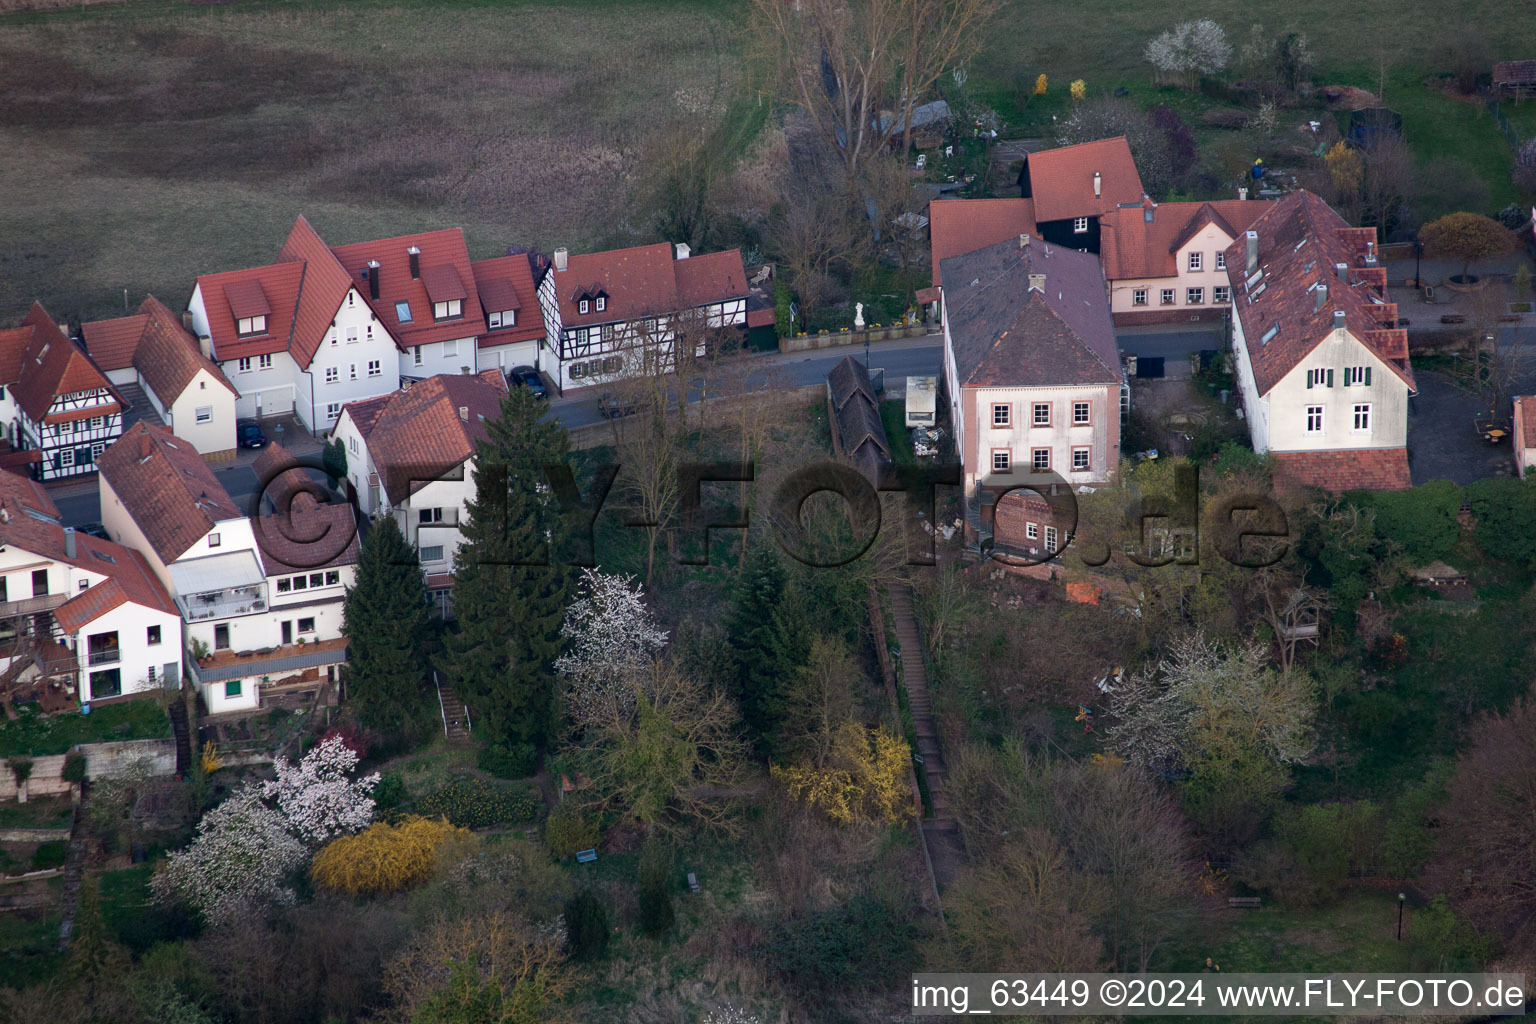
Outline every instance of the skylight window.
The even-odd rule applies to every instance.
[[[93,551],[92,553],[95,558],[108,563],[115,564],[115,558],[108,554],[98,551]]]
[[[1261,337],[1260,341],[1261,345],[1266,345],[1278,334],[1279,328],[1278,322],[1270,326]]]
[[[1298,251],[1306,245],[1309,240],[1309,237],[1303,237],[1296,245],[1293,250],[1293,253]]]
[[[413,319],[409,303],[408,301],[400,301],[395,304],[398,322],[403,323],[410,323]]]
[[[1264,291],[1267,287],[1267,282],[1263,282],[1249,294],[1250,302],[1256,300]]]

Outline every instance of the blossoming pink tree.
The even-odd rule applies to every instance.
[[[375,805],[370,793],[381,777],[376,773],[357,779],[348,778],[359,762],[359,755],[347,744],[341,735],[326,738],[298,763],[279,760],[274,765],[278,778],[263,785],[263,796],[275,800],[291,831],[307,842],[318,845],[340,835],[361,830],[372,821]]]

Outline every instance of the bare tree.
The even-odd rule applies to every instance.
[[[1476,397],[1484,410],[1497,420],[1508,419],[1512,408],[1512,398],[1518,388],[1529,380],[1536,365],[1531,349],[1522,344],[1515,331],[1503,329],[1499,317],[1507,307],[1508,295],[1502,286],[1493,284],[1470,295],[1470,326],[1465,357],[1458,359],[1449,376],[1453,386]]]
[[[1373,140],[1364,148],[1364,166],[1361,187],[1363,223],[1376,225],[1383,234],[1387,232],[1402,205],[1414,191],[1415,161],[1412,152],[1400,136],[1380,130]]]
[[[754,0],[754,36],[782,97],[808,114],[827,146],[840,155],[850,193],[865,162],[900,131],[908,142],[912,112],[946,71],[970,58],[979,48],[984,27],[996,9],[996,0]]]
[[[800,295],[801,317],[807,318],[830,297],[831,284],[836,274],[849,269],[857,262],[866,236],[846,201],[831,195],[818,196],[796,189],[784,198],[783,208],[771,222],[769,244],[774,254],[786,269],[790,283]]]

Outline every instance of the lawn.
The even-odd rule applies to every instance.
[[[0,805],[0,829],[60,829],[69,827],[73,811],[73,803],[67,798],[35,798],[24,804],[9,802]]]
[[[16,755],[45,756],[66,753],[76,744],[135,739],[163,738],[171,735],[170,721],[165,711],[153,700],[143,699],[95,707],[90,714],[68,713],[44,717],[23,708],[18,721],[0,721],[0,758]]]
[[[0,180],[8,199],[0,212],[0,307],[7,323],[37,296],[59,317],[108,315],[152,290],[174,306],[186,302],[196,274],[270,262],[299,212],[333,244],[462,224],[475,258],[499,255],[512,243],[585,248],[647,235],[632,208],[643,164],[670,125],[739,126],[725,140],[739,150],[761,112],[743,102],[730,11],[716,3],[501,5],[275,3],[196,6],[158,3],[97,6],[40,16],[0,16]]]

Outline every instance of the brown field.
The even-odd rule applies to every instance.
[[[497,256],[510,243],[581,247],[620,242],[645,229],[628,215],[648,139],[676,122],[717,124],[739,82],[722,24],[708,12],[688,7],[602,6],[272,12],[188,7],[184,13],[113,11],[111,17],[0,26],[0,323],[12,323],[36,296],[58,317],[107,315],[151,290],[174,306],[187,301],[195,274],[270,261],[300,211],[334,244],[451,225],[465,227],[473,257]]]

